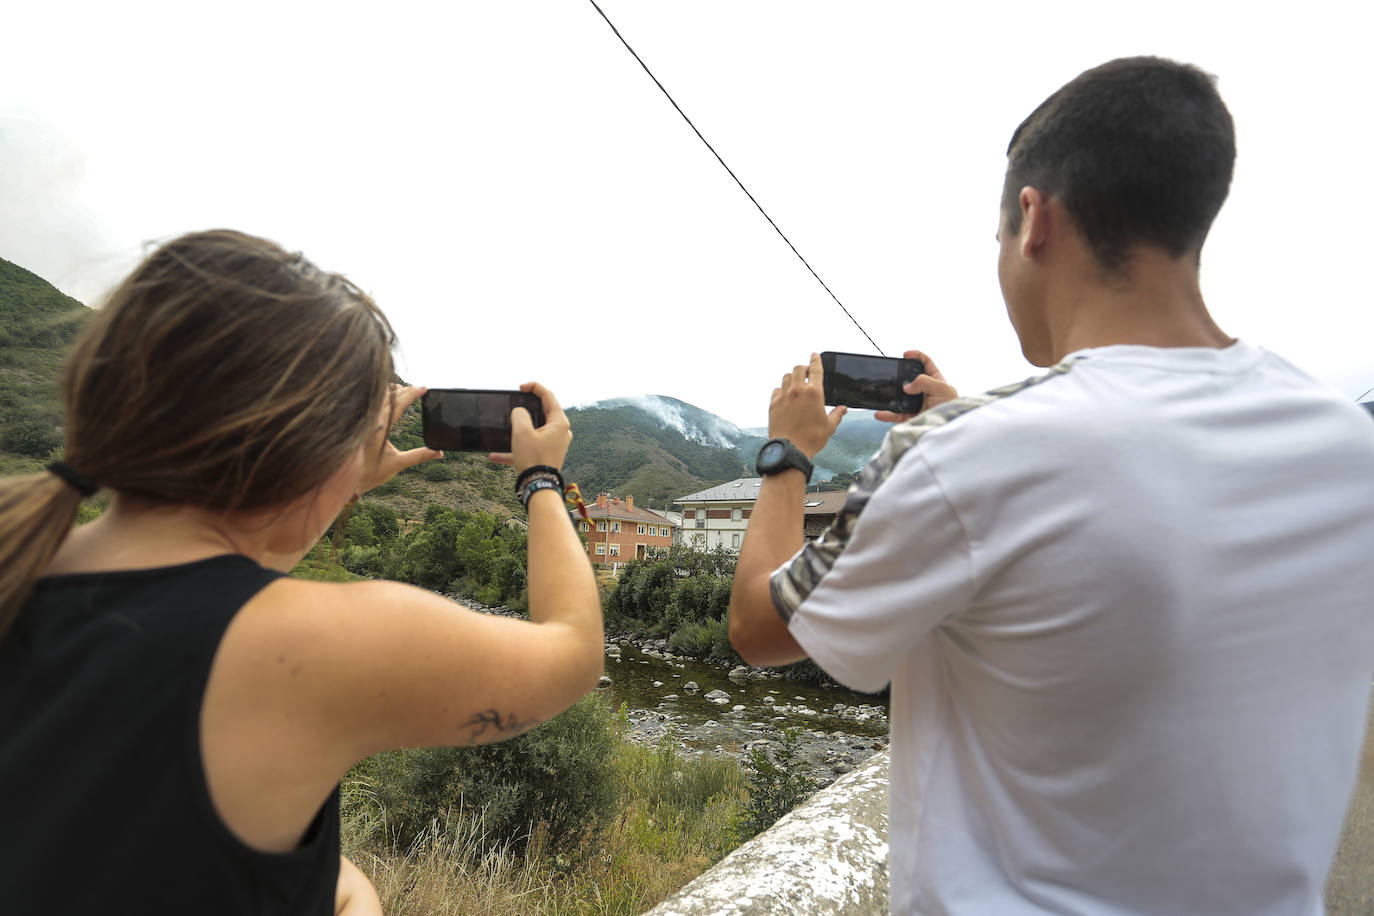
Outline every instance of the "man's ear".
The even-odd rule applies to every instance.
[[[1021,189],[1018,198],[1018,204],[1021,209],[1021,224],[1018,242],[1020,253],[1023,258],[1034,259],[1039,255],[1050,237],[1052,220],[1048,196],[1030,185]]]

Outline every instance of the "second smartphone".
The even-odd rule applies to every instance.
[[[844,405],[856,408],[891,411],[906,414],[919,414],[923,404],[923,394],[907,395],[902,387],[924,372],[924,363],[917,359],[894,358],[830,351],[820,353],[822,363],[824,398],[826,405]]]
[[[424,445],[433,449],[453,451],[509,452],[511,448],[511,410],[517,406],[527,408],[535,427],[543,426],[545,419],[542,404],[535,394],[514,390],[466,389],[428,389],[422,397],[421,406]]]

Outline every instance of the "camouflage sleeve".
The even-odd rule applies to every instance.
[[[1066,373],[1073,360],[1066,360],[1042,375],[976,395],[965,396],[938,406],[892,428],[885,437],[879,449],[862,470],[849,490],[845,501],[833,524],[816,540],[805,544],[792,559],[773,573],[770,579],[770,593],[775,608],[785,622],[789,622],[796,611],[838,561],[849,542],[858,519],[871,499],[892,473],[901,457],[917,445],[924,435],[977,408],[1009,396],[1055,376]]]

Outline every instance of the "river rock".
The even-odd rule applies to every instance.
[[[608,645],[605,649],[605,656],[612,658],[619,659],[622,653],[620,647],[616,645]]]
[[[661,699],[666,700],[676,700],[680,697],[676,694],[668,694]]]
[[[690,693],[694,693],[700,690],[699,685],[694,681],[689,681],[683,685],[683,690]]]
[[[776,702],[773,696],[770,695],[763,697],[762,702],[764,704],[771,705]]]
[[[748,678],[750,672],[748,667],[741,665],[729,670],[728,677],[732,679],[738,679],[743,680]]]
[[[743,705],[737,705],[732,706],[732,711],[738,713],[743,711],[746,707]]]
[[[603,674],[600,678],[597,686],[600,688],[608,687],[613,683],[610,677]]]
[[[655,689],[664,686],[663,682],[655,680],[652,685]]]
[[[725,691],[719,689],[715,689],[705,694],[704,698],[709,700],[716,701],[723,699],[727,701],[727,703],[731,696]]]
[[[720,727],[720,723],[715,720],[708,720],[702,724],[704,728],[716,728]]]

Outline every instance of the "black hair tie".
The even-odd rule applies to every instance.
[[[53,461],[47,465],[46,469],[80,492],[87,497],[94,495],[99,489],[96,483],[80,473],[62,461]]]

